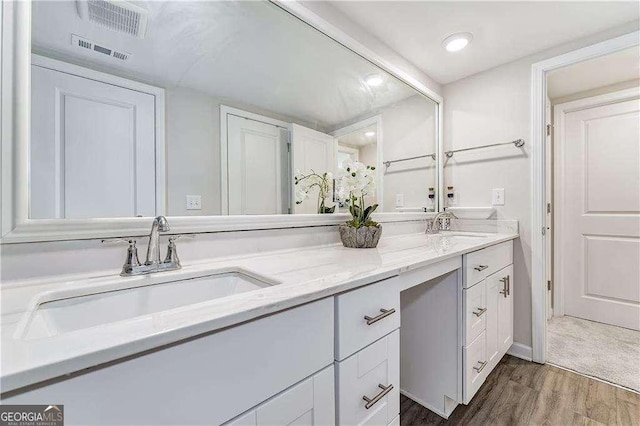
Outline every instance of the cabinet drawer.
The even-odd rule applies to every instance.
[[[483,281],[472,287],[463,290],[465,323],[465,345],[469,345],[486,329],[487,307],[487,301],[486,282]]]
[[[336,362],[338,387],[337,392],[337,401],[338,425],[378,425],[385,426],[392,422],[399,414],[399,329],[343,361]]]
[[[488,361],[486,358],[486,333],[483,331],[471,344],[465,347],[463,351],[464,379],[464,403],[468,404],[471,399],[483,383],[488,373],[489,369]]]
[[[395,277],[335,296],[336,318],[336,345],[335,360],[342,360],[400,327],[400,302],[399,277]]]
[[[464,288],[468,288],[474,285],[490,275],[507,266],[512,263],[513,257],[513,241],[509,241],[479,250],[468,254],[464,256],[463,264],[464,272]]]

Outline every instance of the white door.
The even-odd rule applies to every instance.
[[[545,106],[545,118],[547,125],[547,131],[545,153],[546,160],[545,162],[547,174],[545,181],[547,206],[546,223],[546,237],[545,241],[546,247],[546,276],[547,286],[546,309],[546,317],[549,321],[553,316],[553,288],[551,284],[553,280],[553,225],[552,206],[551,201],[553,198],[553,154],[552,133],[553,127],[551,124],[552,120],[551,105],[551,101],[547,95]]]
[[[288,208],[288,188],[288,177],[287,130],[275,125],[229,114],[227,118],[228,185],[229,209],[229,215],[270,214],[286,213]]]
[[[32,88],[30,166],[30,218],[35,219],[152,216],[156,215],[156,164],[155,97],[152,95],[33,65],[32,70]]]
[[[299,125],[293,124],[292,134],[293,167],[294,173],[299,172],[306,174],[312,171],[320,175],[326,172],[335,173],[336,156],[335,137]],[[313,214],[317,213],[317,207],[318,189],[314,187],[309,194],[309,198],[301,204],[295,205],[295,213],[300,213]]]
[[[559,278],[563,292],[564,314],[638,330],[640,326],[640,103],[637,89],[573,102],[556,106],[557,116],[556,123],[560,123],[562,135],[558,140],[557,195],[558,219],[556,226]]]

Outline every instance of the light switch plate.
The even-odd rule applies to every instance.
[[[189,210],[201,210],[202,208],[201,195],[186,195],[186,209]]]
[[[402,193],[398,193],[397,195],[396,193],[395,206],[396,207],[403,207],[404,205],[404,196]]]
[[[503,188],[494,188],[492,191],[492,205],[501,205],[501,206],[505,204],[505,189]]]

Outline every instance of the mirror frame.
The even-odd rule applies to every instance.
[[[27,242],[54,241],[136,236],[147,235],[151,221],[149,217],[132,218],[56,219],[29,219],[29,172],[31,45],[31,2],[2,2],[0,10],[2,24],[0,36],[1,54],[0,86],[2,95],[0,106],[2,117],[0,124],[1,145],[0,158],[1,169],[0,196],[2,208],[0,213],[1,233],[0,244]],[[436,145],[437,161],[436,187],[438,191],[437,212],[443,207],[443,192],[440,187],[443,180],[442,152],[443,148],[442,120],[443,114],[443,98],[414,78],[303,6],[296,1],[268,0],[273,4],[301,20],[376,66],[400,80],[437,104],[437,141]],[[323,215],[319,214],[299,215],[287,215],[225,216],[175,216],[170,218],[171,234],[215,232],[335,225],[344,222],[348,214]],[[375,219],[381,222],[396,222],[425,219],[426,213],[375,213]]]

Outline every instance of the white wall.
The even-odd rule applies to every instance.
[[[382,111],[383,143],[383,161],[392,160],[434,153],[436,149],[436,137],[435,133],[437,112],[435,104],[427,101],[419,94],[398,103]],[[436,172],[436,162],[429,158],[425,158],[399,163],[392,164],[384,173],[384,211],[391,212],[396,211],[395,202],[396,194],[402,193],[404,198],[404,207],[427,207],[428,188],[435,186]]]
[[[639,24],[634,23],[580,40],[503,65],[449,84],[443,87],[444,103],[444,145],[446,150],[524,138],[529,144],[530,130],[530,71],[533,63],[595,43],[637,30]],[[514,244],[515,290],[515,320],[514,341],[531,347],[531,258],[530,243],[531,239],[530,188],[530,145],[526,144],[522,151],[511,146],[468,153],[457,154],[445,164],[445,185],[455,185],[459,198],[459,206],[486,206],[491,204],[491,188],[505,188],[505,205],[497,207],[497,217],[519,219],[521,239]]]

